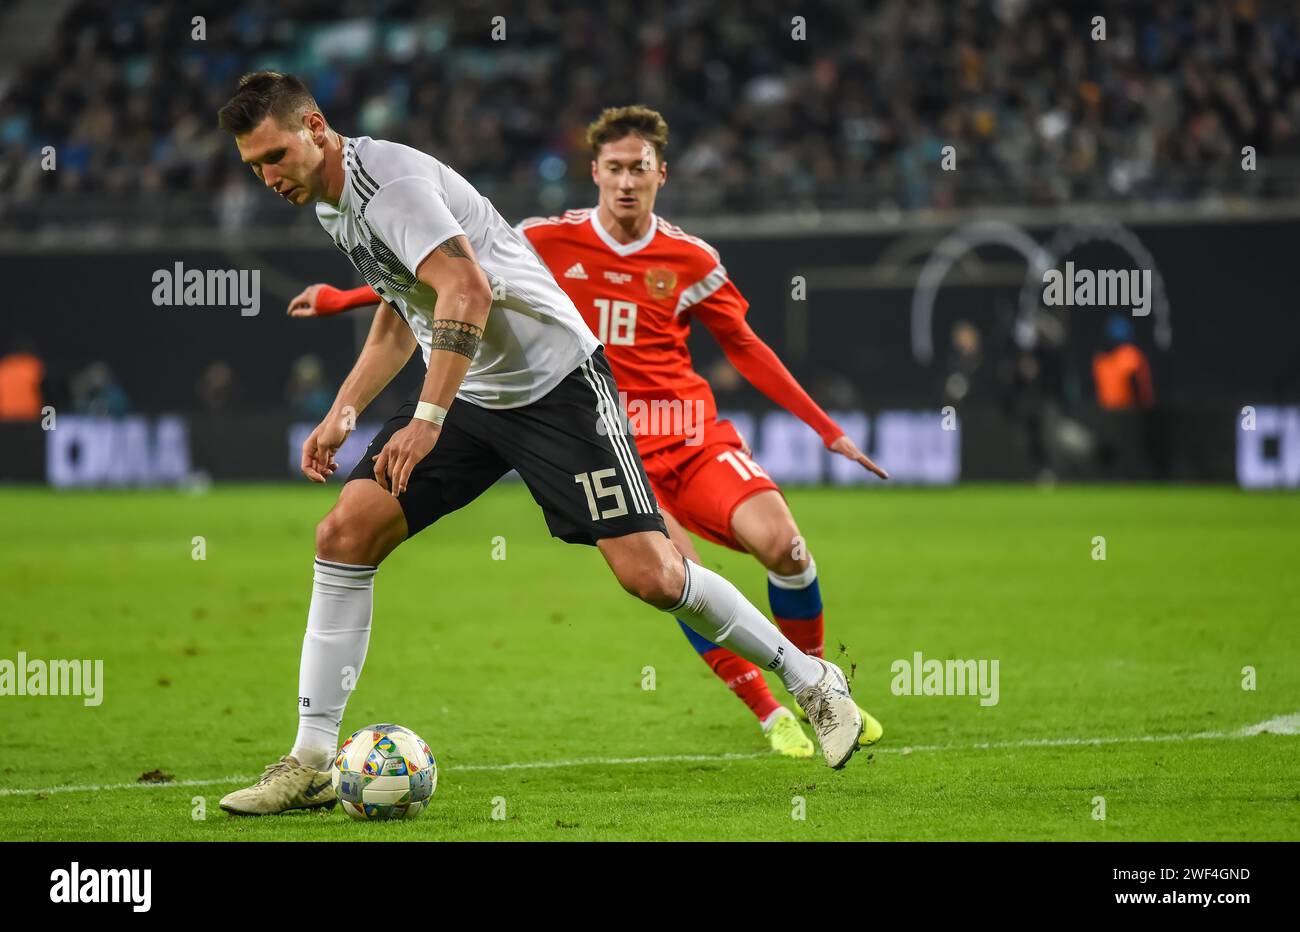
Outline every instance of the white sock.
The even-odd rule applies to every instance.
[[[681,602],[667,611],[706,638],[759,666],[777,674],[787,690],[796,695],[820,681],[825,670],[815,659],[804,654],[790,641],[725,578],[683,557],[686,571],[686,581]]]
[[[291,755],[301,764],[325,771],[336,753],[339,731],[348,697],[358,678],[366,655],[371,625],[373,586],[376,567],[328,562],[317,558],[315,562],[314,585],[300,662],[299,701],[299,729]]]

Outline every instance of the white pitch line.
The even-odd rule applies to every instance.
[[[1210,731],[1187,734],[1086,738],[1029,739],[961,745],[928,745],[869,748],[869,754],[900,754],[959,751],[1099,746],[1132,743],[1161,743],[1224,739],[1243,739],[1261,734],[1300,735],[1300,713],[1293,713],[1228,732]],[[643,756],[620,758],[582,758],[553,761],[516,762],[500,764],[461,765],[443,768],[445,772],[492,772],[549,769],[594,765],[617,766],[642,764],[739,761],[771,756],[771,751],[744,754]],[[0,797],[27,795],[143,789],[197,787],[245,783],[255,778],[247,775],[235,775],[219,778],[173,781],[158,783],[149,782],[73,785],[39,788],[0,787]]]
[[[465,765],[447,768],[448,772],[485,771],[491,772],[527,769],[547,769],[591,765],[606,765],[611,766],[650,763],[699,762],[720,762],[752,759],[771,756],[771,751],[747,753],[731,753],[719,755],[682,755],[648,756],[621,758],[582,758],[563,761],[542,761],[499,764]]]
[[[19,795],[109,791],[123,789],[147,789],[181,787],[195,787],[234,783],[246,782],[254,778],[240,775],[216,778],[158,782],[132,782],[128,783],[72,785],[42,788],[20,788],[10,787],[0,788],[0,797]]]
[[[1035,739],[998,742],[988,742],[969,745],[935,745],[903,747],[886,747],[873,750],[877,753],[906,754],[916,752],[936,752],[960,750],[970,750],[1096,746],[1130,743],[1157,743],[1180,742],[1214,739],[1237,739],[1255,736],[1264,733],[1284,735],[1295,735],[1300,733],[1300,713],[1276,717],[1256,725],[1246,726],[1233,732],[1209,731],[1184,735],[1157,735],[1122,737]]]

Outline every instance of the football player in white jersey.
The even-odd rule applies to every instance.
[[[344,137],[330,127],[306,85],[292,75],[263,71],[245,76],[219,114],[220,127],[233,136],[242,159],[266,186],[294,205],[314,204],[321,225],[383,300],[366,342],[330,411],[302,446],[301,470],[311,481],[323,482],[336,471],[335,455],[362,411],[403,367],[418,345],[427,364],[425,383],[389,419],[347,481],[336,504],[317,527],[314,584],[300,664],[298,735],[290,752],[268,767],[257,784],[225,796],[220,806],[235,814],[265,814],[334,804],[328,775],[351,682],[341,671],[361,671],[369,638],[374,578],[379,564],[404,540],[473,500],[513,467],[541,507],[553,537],[597,546],[622,586],[643,601],[682,620],[704,637],[775,673],[809,715],[828,766],[842,767],[857,748],[864,723],[840,668],[802,652],[727,580],[678,554],[669,539],[634,445],[618,413],[616,389],[602,350],[566,294],[486,198],[447,165],[408,147],[380,140]]]

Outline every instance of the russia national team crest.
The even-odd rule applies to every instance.
[[[672,297],[676,287],[677,279],[676,273],[667,269],[653,268],[646,271],[645,282],[649,295],[656,300],[664,300]]]

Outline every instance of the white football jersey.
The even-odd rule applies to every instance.
[[[405,145],[364,137],[344,139],[344,188],[337,208],[320,201],[316,206],[317,219],[374,290],[403,317],[420,344],[427,367],[437,293],[415,276],[420,264],[435,249],[455,235],[466,235],[493,290],[492,305],[479,347],[457,397],[488,408],[511,408],[531,403],[550,391],[600,345],[571,301],[526,242],[463,177],[433,157]]]

